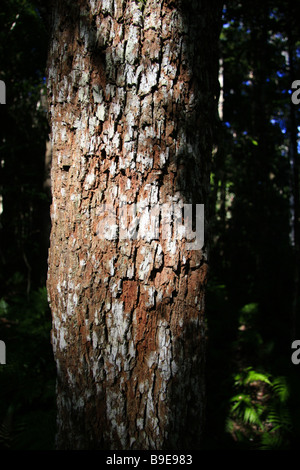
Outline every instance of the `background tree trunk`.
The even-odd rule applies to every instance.
[[[53,28],[48,67],[49,110],[52,129],[52,225],[48,277],[48,290],[53,319],[52,341],[57,367],[58,449],[191,449],[199,447],[204,418],[205,400],[204,372],[205,348],[204,293],[207,271],[205,250],[189,250],[184,239],[171,241],[162,237],[153,238],[143,223],[147,211],[157,204],[206,204],[213,127],[217,111],[217,91],[218,63],[217,44],[221,6],[219,2],[148,0],[144,2],[117,0],[57,1],[53,13]],[[139,218],[138,238],[122,238],[119,231],[102,232],[103,203],[112,206],[118,215],[122,203],[140,203],[144,208]],[[175,225],[170,213],[170,228]]]

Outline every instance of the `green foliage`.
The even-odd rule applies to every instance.
[[[245,2],[234,0],[224,4],[223,27],[220,38],[222,100],[220,104],[220,124],[216,132],[216,149],[213,155],[210,181],[211,193],[211,239],[210,274],[212,278],[208,286],[206,307],[208,318],[209,344],[208,363],[210,418],[216,419],[210,430],[218,427],[219,441],[230,448],[257,449],[283,449],[293,445],[295,434],[299,441],[300,429],[298,396],[300,384],[298,369],[290,367],[290,346],[293,323],[292,314],[297,296],[294,286],[296,258],[292,241],[291,223],[294,207],[291,203],[294,197],[291,171],[294,165],[291,159],[293,151],[292,134],[297,135],[300,116],[300,106],[291,108],[290,89],[292,72],[296,80],[300,74],[300,44],[296,19],[299,15],[299,4],[276,0],[267,3],[256,0]],[[300,157],[294,149],[298,163]]]
[[[19,427],[14,427],[13,420],[13,408],[10,406],[8,409],[6,414],[1,424],[0,425],[0,449],[4,450],[8,450],[12,448],[13,448],[16,436],[17,437],[20,431],[21,433],[22,431],[22,427],[18,426]]]
[[[6,301],[4,300],[6,299],[0,299],[0,317],[7,315],[8,311],[8,305]]]
[[[238,320],[239,324],[239,328],[242,332],[246,330],[251,329],[256,325],[258,316],[259,314],[259,307],[258,303],[254,302],[245,305],[240,309],[239,314]]]
[[[224,69],[222,119],[216,133],[216,151],[213,156],[211,173],[210,274],[206,305],[210,348],[207,356],[208,393],[208,434],[214,448],[225,447],[252,449],[288,449],[292,432],[300,436],[299,389],[298,370],[288,370],[292,302],[293,260],[290,232],[291,197],[290,148],[291,125],[289,88],[291,68],[286,58],[293,48],[295,79],[300,78],[298,27],[299,3],[282,0],[244,2],[233,0],[225,5],[222,31],[220,39],[220,53]],[[0,177],[0,193],[4,203],[0,221],[0,338],[7,344],[7,366],[0,366],[0,448],[5,449],[44,449],[52,447],[55,423],[55,371],[50,342],[51,322],[44,283],[40,270],[47,257],[41,252],[42,216],[49,210],[49,201],[43,190],[45,141],[48,137],[44,77],[47,49],[47,35],[36,5],[45,8],[45,2],[25,0],[2,0],[0,16],[0,77],[7,85],[7,106],[1,106]],[[147,0],[137,0],[140,10],[144,11]],[[300,119],[298,106],[295,110],[296,123]]]
[[[226,430],[235,435],[237,440],[241,442],[252,441],[257,449],[266,450],[282,450],[288,446],[292,428],[292,422],[288,404],[289,391],[285,376],[273,378],[268,374],[249,367],[234,376],[234,386],[237,393],[230,399],[230,409]]]
[[[248,367],[240,373],[236,374],[235,377],[235,383],[234,381],[235,386],[240,387],[245,387],[254,383],[258,381],[271,385],[271,382],[268,375],[264,373],[255,371],[250,367]]]

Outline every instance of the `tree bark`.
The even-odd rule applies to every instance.
[[[52,164],[52,225],[49,255],[48,290],[53,319],[52,340],[57,369],[57,447],[61,449],[188,449],[199,448],[204,421],[205,399],[205,336],[204,301],[207,272],[206,244],[200,249],[190,249],[185,238],[164,236],[175,227],[175,211],[184,204],[206,204],[213,126],[217,114],[218,66],[217,48],[221,8],[220,2],[148,0],[144,2],[116,0],[57,1],[53,11],[53,30],[48,65],[49,112],[51,124]],[[158,234],[151,234],[146,216],[156,207],[168,209],[156,219],[159,223]],[[119,224],[123,207],[128,208],[128,221],[139,223],[132,237]],[[107,226],[108,214],[104,209],[113,209],[112,225]],[[137,207],[136,219],[130,219]]]

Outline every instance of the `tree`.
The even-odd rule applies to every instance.
[[[54,3],[53,28],[48,63],[48,89],[52,152],[52,226],[49,255],[48,290],[53,319],[52,341],[57,368],[57,395],[58,417],[57,447],[67,449],[160,449],[199,448],[203,426],[205,403],[204,369],[205,365],[205,335],[204,301],[207,272],[207,243],[200,249],[190,249],[186,238],[164,236],[175,227],[175,212],[185,204],[204,204],[206,216],[210,161],[217,110],[218,90],[218,38],[220,26],[221,2],[169,1],[78,0]],[[158,236],[152,234],[146,219],[158,207],[160,212],[155,220],[159,222]],[[127,209],[127,218],[122,218],[123,209]],[[126,232],[129,223],[133,232]]]

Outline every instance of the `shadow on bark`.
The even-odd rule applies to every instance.
[[[221,6],[218,0],[209,4],[192,0],[179,2],[165,1],[164,8],[168,10],[178,7],[176,21],[182,22],[181,44],[174,84],[184,79],[183,93],[178,100],[172,99],[164,103],[164,118],[166,126],[171,123],[172,131],[168,136],[165,132],[163,138],[173,140],[170,145],[159,137],[152,137],[148,142],[159,157],[162,147],[170,147],[169,159],[156,175],[156,180],[160,189],[164,189],[166,196],[173,196],[179,193],[184,202],[195,204],[204,204],[208,217],[207,197],[209,189],[210,156],[212,149],[214,127],[216,123],[218,91],[218,62],[217,41],[220,25],[214,18],[220,18]],[[155,301],[154,306],[148,308],[144,326],[145,330],[163,320],[165,327],[164,335],[170,339],[168,363],[169,371],[163,381],[163,367],[157,376],[165,386],[166,401],[170,404],[165,408],[160,402],[154,405],[160,410],[165,409],[168,414],[164,422],[165,429],[156,431],[161,436],[156,441],[155,432],[149,428],[148,448],[161,450],[200,449],[205,407],[205,386],[204,381],[205,359],[205,345],[204,296],[207,264],[205,254],[206,248],[200,253],[191,252],[185,265],[178,263],[172,274],[177,285],[170,298]],[[91,63],[102,88],[108,84],[116,85],[119,63],[111,63],[112,53],[108,54],[109,40],[99,35],[95,16],[91,10],[90,4],[87,0],[67,5],[69,15],[64,25],[68,29],[66,37],[69,41],[64,75],[71,74],[73,57],[75,53],[79,22],[85,26],[80,30],[88,32],[88,47]],[[74,413],[74,425],[78,432],[90,433],[89,427],[97,427],[99,409],[90,411],[91,424],[79,414]],[[105,437],[100,445],[94,430],[93,437],[82,436],[79,440],[81,448],[111,448]],[[104,389],[100,403],[99,394],[92,407],[100,407],[105,415],[105,404],[110,389]],[[140,189],[144,187],[151,170],[138,176]],[[139,348],[143,342],[146,346],[151,335],[156,339],[157,331],[152,331],[141,340]],[[139,449],[138,441],[130,443],[130,435],[126,442],[127,449]],[[145,71],[151,64],[142,56],[139,60]],[[146,362],[141,353],[133,370],[138,371],[138,361]],[[154,93],[160,88],[156,84],[151,90],[154,108]],[[149,13],[146,5],[143,12],[143,22]],[[152,269],[152,278],[163,269]],[[117,154],[109,157],[117,163],[119,158]],[[122,448],[125,444],[115,442],[114,446]],[[142,44],[144,31],[141,25],[140,33]],[[156,397],[162,397],[165,391],[161,390]],[[163,417],[157,412],[157,419],[161,422]],[[101,149],[102,155],[106,159],[105,148]],[[153,394],[158,386],[153,381]],[[133,387],[133,380],[127,386]],[[135,92],[139,95],[139,85]],[[97,132],[102,133],[102,125]],[[182,321],[181,325],[176,324],[178,320]],[[183,145],[177,145],[180,139]],[[91,396],[89,407],[93,400]]]

